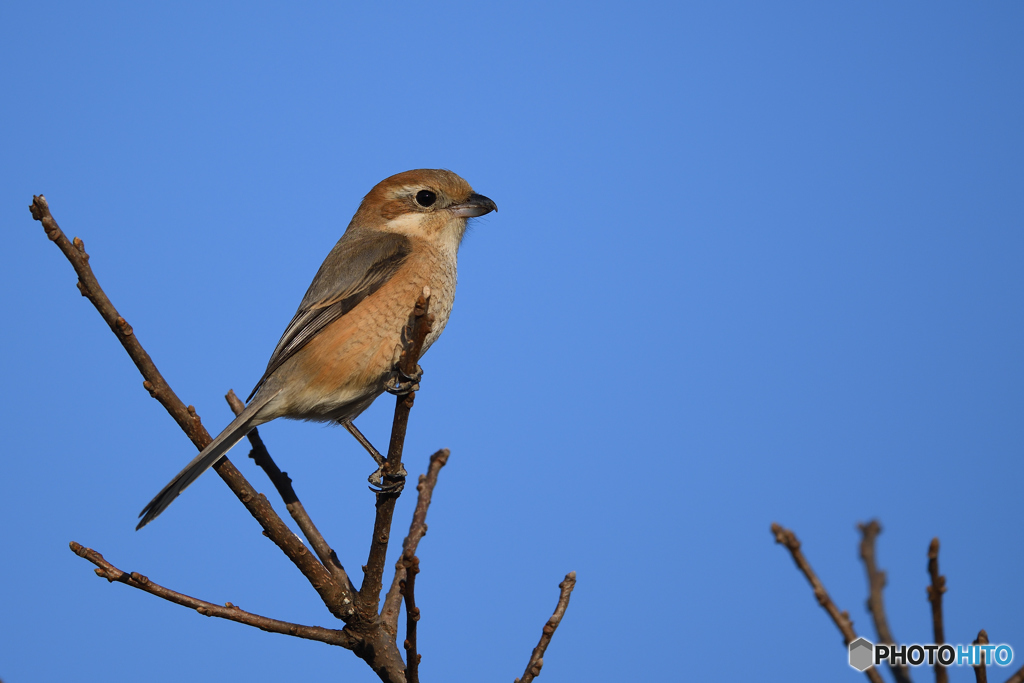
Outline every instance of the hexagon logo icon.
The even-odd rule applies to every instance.
[[[849,644],[849,662],[850,666],[862,672],[873,665],[873,652],[874,648],[873,643],[861,637]]]

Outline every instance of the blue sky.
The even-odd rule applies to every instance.
[[[498,203],[500,212],[478,220],[462,245],[457,303],[445,335],[423,360],[426,376],[411,419],[405,460],[415,475],[439,446],[453,450],[434,497],[417,580],[423,680],[509,680],[521,674],[567,570],[580,579],[540,680],[758,679],[863,680],[846,663],[840,637],[769,530],[773,520],[795,529],[818,573],[860,634],[872,637],[855,524],[877,516],[890,624],[903,642],[931,642],[925,566],[929,539],[941,538],[948,640],[969,643],[981,627],[1024,656],[1021,483],[1024,472],[1024,319],[1024,8],[1018,3],[583,3],[278,5],[269,3],[8,3],[0,23],[0,216],[7,241],[3,285],[6,468],[0,484],[6,562],[0,563],[0,676],[5,682],[81,680],[277,680],[290,675],[357,681],[376,679],[351,653],[208,618],[119,585],[105,585],[66,546],[72,539],[102,552],[116,565],[198,597],[301,623],[333,625],[315,594],[215,476],[206,474],[151,527],[134,532],[137,512],[195,451],[141,384],[141,378],[100,318],[74,287],[74,272],[27,213],[32,194],[45,193],[63,230],[83,238],[99,280],[178,393],[215,433],[230,420],[224,392],[248,393],[321,261],[372,184],[409,167],[450,167]],[[260,431],[347,567],[364,563],[373,506],[364,482],[373,464],[343,430],[278,420]],[[358,421],[373,441],[386,443],[392,402],[382,399]],[[240,450],[232,458],[262,490],[271,488]],[[395,533],[404,532],[414,501],[399,501]],[[799,662],[778,653],[782,641],[798,644]]]

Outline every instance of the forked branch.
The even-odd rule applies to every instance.
[[[187,406],[177,397],[137,338],[132,328],[118,312],[100,286],[92,270],[81,239],[68,240],[52,216],[44,195],[34,196],[30,208],[33,218],[41,222],[49,239],[55,243],[69,260],[79,277],[79,291],[90,300],[107,323],[144,377],[143,387],[162,404],[200,451],[212,440],[192,405]],[[291,560],[317,591],[330,611],[340,618],[352,618],[351,597],[348,590],[336,581],[321,563],[314,557],[273,510],[264,495],[258,494],[226,456],[213,467],[254,518],[260,523],[266,534]]]
[[[867,524],[858,524],[862,534],[860,551],[868,573],[870,590],[868,607],[874,618],[880,642],[895,644],[886,620],[881,595],[882,588],[885,584],[885,574],[877,568],[875,557],[875,544],[882,527],[875,520]],[[800,543],[793,532],[773,523],[771,528],[777,542],[788,548],[797,566],[811,584],[817,599],[839,628],[847,645],[856,638],[848,613],[839,611],[832,602],[824,588],[800,550]],[[932,607],[934,644],[925,647],[946,646],[945,640],[942,609],[942,596],[946,589],[946,579],[939,572],[938,558],[939,552],[939,538],[934,538],[929,545],[928,556],[928,571],[930,578],[927,594]],[[987,683],[986,654],[983,653],[980,662],[973,666],[977,683]],[[945,683],[949,680],[947,670],[935,657],[934,668],[937,683]],[[909,681],[909,673],[898,667],[889,666],[897,681]],[[1008,678],[1006,683],[1024,683],[1024,666]],[[974,645],[988,645],[990,641],[985,630],[981,630],[974,641]],[[865,670],[870,680],[881,683],[882,678],[873,666]]]
[[[417,503],[395,575],[380,615],[377,610],[394,509],[400,490],[386,490],[377,493],[374,531],[362,586],[356,593],[338,558],[300,503],[288,476],[277,467],[255,429],[249,433],[253,459],[267,473],[296,523],[316,552],[316,558],[226,457],[213,467],[264,529],[264,534],[274,541],[310,582],[333,615],[347,623],[343,630],[301,625],[252,614],[229,603],[222,606],[179,593],[155,583],[139,573],[126,573],[106,561],[101,554],[72,541],[71,550],[95,565],[97,574],[207,615],[227,619],[269,631],[314,640],[349,649],[365,660],[383,681],[418,683],[417,623],[419,614],[414,595],[418,544],[427,531],[426,517],[439,472],[450,456],[446,448],[432,455],[427,473],[419,477]],[[136,337],[133,330],[114,307],[98,283],[81,239],[68,240],[53,218],[44,196],[38,195],[30,207],[33,217],[42,223],[47,235],[63,252],[79,275],[79,289],[96,307],[144,377],[143,387],[162,404],[200,451],[212,441],[193,406],[186,406],[174,393]],[[424,288],[405,330],[399,370],[407,376],[415,376],[420,355],[433,320],[429,313],[430,289]],[[398,397],[384,475],[385,482],[402,478],[402,452],[414,393]],[[532,681],[540,671],[547,646],[568,605],[576,576],[572,571],[560,585],[561,593],[556,610],[545,626],[522,681]],[[407,609],[407,666],[403,661],[395,643],[398,617],[404,595]],[[226,398],[237,415],[244,407],[231,391]]]

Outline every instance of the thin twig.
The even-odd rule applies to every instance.
[[[784,545],[789,551],[794,561],[811,585],[816,599],[829,615],[840,631],[844,639],[844,643],[848,645],[857,638],[849,613],[838,609],[831,599],[822,583],[816,575],[800,549],[800,542],[792,531],[784,528],[776,523],[772,523],[771,530],[777,543]],[[875,667],[870,667],[864,672],[873,683],[883,683],[883,679]]]
[[[873,618],[879,643],[886,644],[895,644],[895,640],[889,628],[885,611],[883,597],[883,590],[886,584],[886,572],[878,569],[876,561],[876,540],[882,529],[877,520],[872,520],[866,524],[857,524],[862,536],[860,547],[860,555],[865,565],[869,584],[869,597],[867,603],[867,607]],[[894,666],[890,662],[889,666],[897,683],[913,683],[908,668],[905,664]]]
[[[515,679],[515,683],[529,683],[539,675],[544,662],[543,657],[550,642],[568,606],[570,596],[576,584],[576,573],[573,571],[568,573],[559,585],[560,595],[554,612],[548,620],[542,630],[542,635],[538,644],[533,650],[523,677]]]
[[[268,476],[286,505],[287,510],[295,521],[323,564],[339,582],[351,592],[355,591],[334,550],[330,547],[309,516],[294,490],[290,477],[277,466],[261,438],[257,428],[253,428],[247,436],[252,447],[249,456]],[[244,410],[244,404],[231,389],[225,397],[236,416]]]
[[[366,617],[377,616],[378,606],[394,510],[400,491],[386,492],[377,493],[376,512],[372,539],[359,596],[360,609],[366,610]],[[429,314],[430,288],[424,286],[423,293],[418,299],[403,335],[404,348],[397,368],[408,376],[414,376],[424,342],[432,327],[433,317]],[[402,455],[409,414],[414,402],[415,392],[397,396],[391,436],[387,458],[384,467],[384,481],[395,481],[402,471]]]
[[[416,554],[419,542],[427,532],[426,515],[432,499],[432,494],[438,480],[439,471],[447,463],[450,453],[449,449],[441,449],[431,456],[426,474],[420,475],[417,487],[418,497],[409,532],[403,543],[403,552],[396,564],[395,573],[392,584],[384,600],[381,616],[383,627],[396,637],[397,625],[402,597],[400,591],[400,583],[406,576],[405,558]]]
[[[52,216],[44,195],[34,196],[30,208],[33,218],[41,222],[49,239],[57,245],[71,263],[79,277],[79,289],[93,304],[121,343],[144,378],[143,387],[160,402],[200,451],[212,441],[193,406],[185,406],[165,380],[137,338],[132,328],[118,312],[100,286],[89,264],[89,258],[81,239],[68,240]],[[213,468],[263,528],[265,533],[291,560],[316,590],[332,614],[343,619],[358,619],[351,607],[351,595],[308,550],[273,510],[265,496],[258,494],[225,456]]]
[[[986,661],[987,655],[982,651],[981,663],[978,665],[973,667],[975,672],[976,679],[976,683],[987,683],[987,678]],[[990,644],[986,630],[982,629],[979,633],[977,637],[973,642],[974,645],[985,645]]]
[[[418,672],[418,666],[421,658],[417,651],[417,625],[420,618],[420,612],[415,603],[415,578],[419,571],[419,559],[414,555],[406,555],[403,559],[406,570],[406,577],[400,584],[405,601],[407,619],[406,638],[404,645],[406,652],[406,677],[407,683],[419,683]]]
[[[1009,678],[1005,683],[1024,683],[1024,667],[1022,667]]]
[[[33,196],[33,203],[29,207],[33,218],[41,222],[48,238],[56,244],[70,262],[79,277],[78,288],[82,295],[90,300],[128,353],[145,380],[143,385],[150,395],[158,400],[193,442],[209,437],[194,410],[189,410],[175,394],[136,337],[132,328],[118,312],[100,286],[89,264],[89,256],[85,251],[83,241],[76,237],[73,242],[69,241],[52,216],[44,195]]]
[[[946,578],[940,574],[938,561],[940,545],[937,537],[930,542],[928,553],[928,571],[930,578],[930,584],[927,588],[928,599],[931,604],[933,627],[933,644],[940,645],[945,643],[942,603],[942,596],[946,591]],[[948,683],[948,673],[945,667],[936,660],[934,666],[936,683]]]
[[[95,565],[97,575],[111,582],[119,582],[172,602],[195,610],[205,616],[222,618],[255,627],[265,631],[293,636],[321,642],[350,649],[356,647],[358,640],[345,631],[312,626],[306,626],[269,618],[247,612],[228,602],[223,606],[205,601],[179,593],[155,583],[137,572],[126,573],[106,561],[101,554],[72,541],[70,547],[72,551]]]

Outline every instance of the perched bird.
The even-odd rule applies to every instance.
[[[402,332],[424,287],[431,288],[430,310],[435,324],[423,344],[423,352],[439,337],[450,315],[455,293],[457,252],[469,219],[498,210],[493,200],[475,193],[466,180],[447,170],[420,169],[399,173],[380,182],[366,195],[345,232],[325,259],[271,356],[265,372],[250,396],[247,407],[143,509],[138,530],[158,516],[180,493],[256,426],[280,417],[324,422],[337,421],[346,427],[372,454],[376,453],[351,422],[392,384],[401,385],[396,365],[402,350]]]

